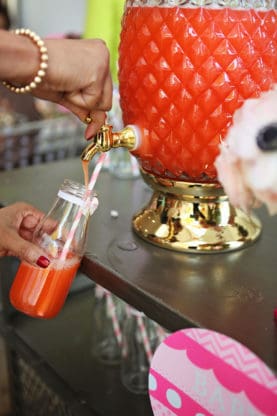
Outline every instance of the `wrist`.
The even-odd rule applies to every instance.
[[[7,88],[16,93],[21,93],[21,94],[30,92],[33,90],[41,83],[42,79],[45,75],[45,71],[48,66],[48,56],[47,49],[44,42],[37,34],[28,29],[21,28],[23,29],[16,29],[14,32],[16,36],[25,37],[36,47],[37,53],[39,56],[39,63],[38,68],[33,76],[29,82],[30,72],[30,68],[33,68],[35,60],[34,49],[26,48],[26,46],[23,48],[19,48],[17,59],[19,59],[19,64],[17,67],[20,71],[17,75],[15,79],[16,82],[2,81],[2,82]],[[22,63],[21,58],[26,58],[28,54],[30,59],[29,64],[21,69]],[[23,51],[23,56],[20,56],[20,51]],[[14,74],[8,78],[13,79]]]
[[[0,76],[1,80],[5,80],[15,84],[20,84],[25,85],[31,81],[38,70],[40,62],[40,56],[39,51],[35,44],[30,39],[25,36],[19,36],[14,33],[5,31],[1,31],[0,36],[0,62],[1,60]]]

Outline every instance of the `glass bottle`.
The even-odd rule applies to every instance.
[[[44,250],[51,263],[46,269],[22,261],[19,267],[10,291],[10,301],[15,308],[28,315],[39,318],[51,318],[57,315],[63,306],[80,263],[84,251],[89,217],[97,207],[98,201],[94,194],[86,196],[86,187],[70,180],[66,179],[61,186],[52,207],[40,223],[34,233],[33,242]]]
[[[114,295],[99,285],[95,289],[95,293],[93,313],[92,332],[92,342],[91,351],[95,358],[101,362],[112,365],[119,364],[121,359],[122,351],[122,328],[124,320],[126,316],[125,311],[125,303]]]
[[[140,312],[133,308],[129,307],[127,310],[127,318],[125,321],[123,329],[123,341],[121,367],[121,380],[124,386],[130,391],[137,394],[146,394],[148,390],[148,376],[151,359],[156,349],[161,341],[159,331],[159,326],[153,321]]]

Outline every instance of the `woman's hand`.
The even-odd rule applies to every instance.
[[[15,256],[30,263],[32,263],[44,268],[48,266],[50,262],[43,251],[43,250],[31,243],[34,231],[40,220],[44,217],[44,213],[29,205],[23,202],[19,202],[0,209],[0,256]]]
[[[51,40],[45,40],[45,44],[48,50],[49,59],[46,74],[41,84],[33,91],[33,95],[45,99],[61,104],[75,114],[83,121],[90,115],[92,121],[87,128],[86,135],[87,139],[92,137],[100,128],[104,124],[105,118],[105,112],[111,108],[112,100],[112,82],[109,65],[109,52],[105,44],[102,40],[94,39],[83,39],[79,40],[65,39],[55,39]]]
[[[109,52],[104,42],[98,39],[46,39],[45,44],[48,51],[48,67],[41,83],[32,91],[32,95],[60,104],[70,110],[84,122],[88,115],[94,120],[88,125],[85,137],[89,140],[100,128],[105,120],[105,112],[111,108],[112,102],[112,81],[109,64]],[[28,37],[0,30],[0,79],[15,85],[27,85],[33,80],[39,69],[40,59],[39,48]]]

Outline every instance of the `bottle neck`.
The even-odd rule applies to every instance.
[[[87,196],[85,187],[78,183],[66,180],[59,189],[57,197],[53,205],[46,216],[41,223],[35,233],[34,238],[34,242],[40,245],[52,259],[66,260],[75,257],[79,258],[84,254],[89,216],[97,207],[98,201],[94,194]]]

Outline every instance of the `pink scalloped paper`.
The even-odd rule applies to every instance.
[[[244,346],[236,341],[222,334],[208,330],[192,328],[178,331],[166,338],[156,351],[152,360],[149,375],[149,392],[152,408],[155,416],[272,416],[277,416],[277,378],[259,358]]]

